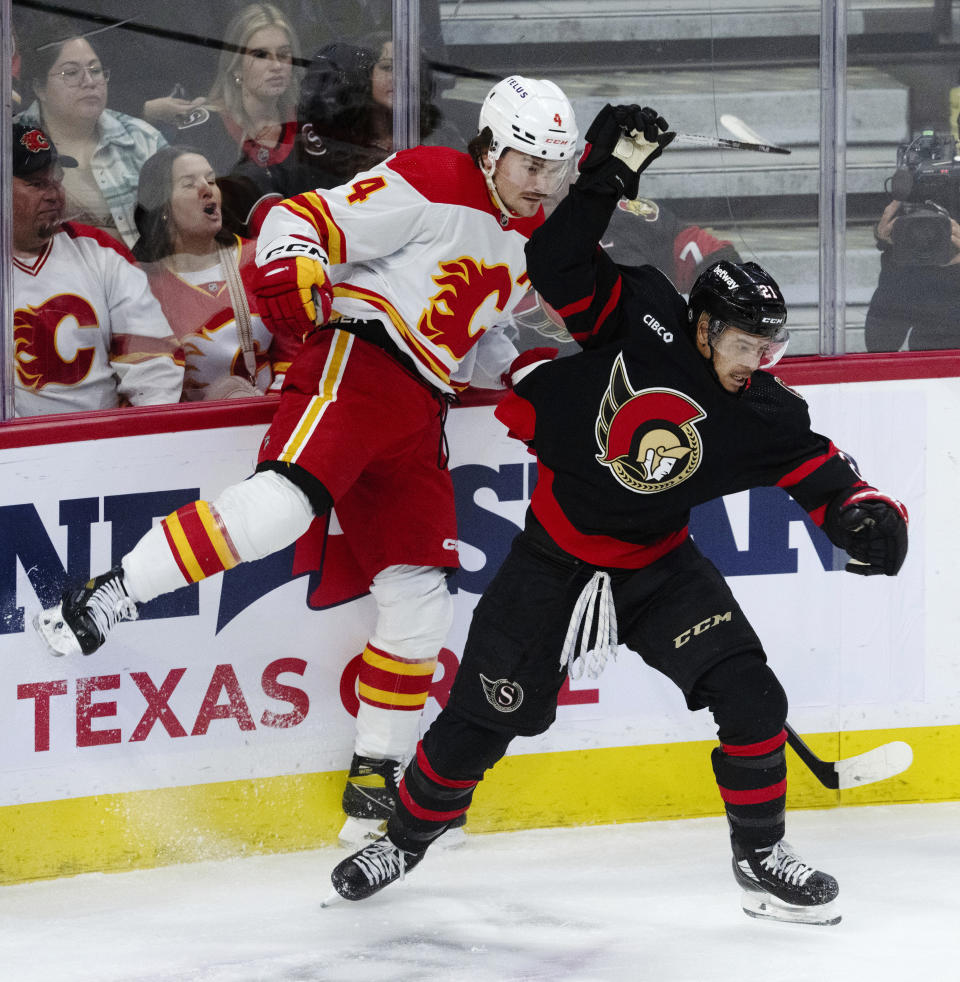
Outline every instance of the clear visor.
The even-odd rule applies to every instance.
[[[785,352],[789,341],[789,332],[783,327],[779,328],[775,335],[769,338],[753,335],[713,318],[709,325],[709,332],[713,348],[725,358],[755,369],[770,369],[781,359]]]
[[[514,183],[529,190],[548,195],[556,194],[564,184],[570,171],[572,159],[556,160],[539,158],[512,148],[506,148],[496,163],[496,171]]]

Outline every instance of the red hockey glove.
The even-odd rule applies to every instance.
[[[512,389],[515,384],[538,365],[555,358],[558,354],[558,349],[544,346],[526,350],[518,355],[511,363],[507,371],[501,374],[501,381],[506,389]]]
[[[851,560],[845,567],[846,571],[868,576],[882,574],[893,576],[900,570],[907,554],[908,544],[908,513],[902,503],[872,488],[863,487],[848,495],[842,493],[828,508],[824,527],[832,540],[850,554]]]
[[[575,185],[582,189],[616,194],[620,197],[635,198],[639,190],[639,174],[657,158],[675,137],[675,133],[667,132],[668,123],[655,109],[633,105],[613,106],[607,103],[594,119],[586,133],[586,149],[579,162],[580,175]]]
[[[276,334],[290,333],[302,340],[329,318],[333,299],[332,287],[326,272],[326,258],[317,244],[286,235],[270,246],[258,260],[253,289],[258,301],[258,312],[269,329]]]

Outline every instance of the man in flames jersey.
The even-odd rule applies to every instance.
[[[73,161],[61,160],[42,130],[14,123],[13,209],[15,412],[19,416],[171,403],[180,400],[184,371],[181,351],[142,271],[124,245],[92,228],[62,222],[65,199],[59,169]]]
[[[343,800],[347,820],[341,838],[351,842],[374,831],[393,811],[397,764],[412,754],[439,651],[453,617],[445,570],[458,565],[455,511],[443,426],[449,401],[478,368],[484,380],[497,380],[517,352],[492,330],[527,292],[525,242],[543,220],[543,201],[561,187],[576,148],[577,130],[570,102],[551,82],[512,76],[492,87],[480,110],[478,132],[465,153],[436,146],[402,151],[341,187],[297,195],[271,209],[258,239],[256,290],[258,313],[274,334],[306,341],[285,378],[277,413],[261,447],[256,475],[210,502],[199,502],[175,513],[137,545],[118,570],[65,598],[61,610],[44,616],[39,627],[56,651],[60,623],[69,625],[64,650],[94,650],[106,636],[93,613],[99,600],[127,617],[130,607],[118,606],[116,584],[121,580],[124,600],[140,601],[287,546],[333,506],[345,537],[367,579],[378,610],[359,673],[357,739]]]
[[[710,708],[720,736],[711,761],[729,822],[737,881],[758,901],[751,914],[832,924],[836,880],[803,862],[784,841],[786,780],[785,741],[786,697],[751,626],[720,573],[699,551],[687,533],[690,508],[717,497],[760,486],[778,486],[793,497],[833,541],[851,555],[850,572],[895,575],[907,555],[906,511],[900,503],[869,486],[829,439],[811,431],[805,400],[768,372],[786,344],[786,306],[776,282],[757,264],[720,261],[697,277],[687,304],[665,275],[651,266],[618,266],[598,245],[621,195],[672,135],[654,110],[606,106],[590,128],[579,180],[526,246],[531,280],[583,350],[556,361],[543,349],[523,353],[511,368],[512,387],[496,414],[537,456],[538,478],[523,530],[476,608],[462,661],[446,706],[425,735],[398,788],[398,806],[386,838],[366,848],[394,858],[390,873],[370,876],[364,851],[338,865],[332,877],[338,894],[361,900],[416,863],[430,842],[466,813],[476,785],[516,735],[536,735],[553,724],[559,691],[570,667],[597,676],[620,641],[677,684],[691,709]]]

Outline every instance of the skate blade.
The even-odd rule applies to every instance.
[[[353,851],[360,849],[385,835],[387,823],[386,819],[367,819],[352,817],[347,817],[345,822],[338,835],[338,844]]]
[[[842,919],[834,901],[825,904],[813,906],[799,906],[782,903],[766,893],[744,891],[741,898],[742,910],[750,917],[787,923],[798,923],[825,926],[837,925]]]
[[[56,657],[81,654],[82,650],[73,632],[63,619],[59,603],[56,607],[42,611],[34,616],[32,623],[36,632],[44,643],[49,653]]]
[[[342,897],[335,889],[321,902],[320,907],[325,909],[344,902],[346,898]]]

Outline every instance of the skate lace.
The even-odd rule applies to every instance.
[[[774,876],[786,882],[796,885],[803,886],[815,870],[803,862],[792,850],[788,843],[781,841],[773,846],[769,854],[759,864]]]
[[[370,885],[374,886],[384,881],[393,880],[396,876],[403,881],[406,870],[406,865],[404,859],[404,852],[387,839],[377,841],[360,851],[354,858],[354,862],[367,879]]]
[[[137,608],[124,589],[119,577],[105,582],[92,592],[85,605],[88,613],[103,639],[116,623],[121,620],[137,620]]]
[[[570,619],[560,656],[560,668],[570,665],[570,674],[575,680],[582,676],[585,668],[589,677],[598,679],[609,657],[616,658],[617,640],[617,621],[612,595],[610,575],[598,569],[580,593]],[[590,646],[591,629],[595,618],[597,623],[594,644]],[[579,633],[580,645],[576,646]]]

